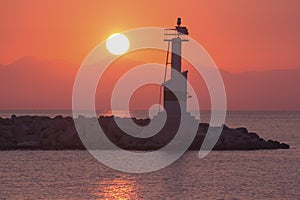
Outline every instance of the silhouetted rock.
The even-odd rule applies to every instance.
[[[22,116],[18,117],[14,115],[9,119],[0,118],[0,149],[4,150],[9,149],[85,149],[76,131],[73,119],[70,117],[57,116],[53,118],[41,116]],[[111,141],[121,148],[131,150],[156,150],[163,147],[173,139],[174,135],[172,132],[176,132],[177,126],[173,125],[162,130],[157,134],[148,138],[140,138],[124,133],[117,125],[113,117],[101,117],[97,119],[102,129]],[[219,139],[214,147],[214,150],[244,150],[267,149],[288,149],[290,145],[271,140],[266,141],[259,137],[258,133],[249,132],[245,127],[236,128],[232,129],[224,125]],[[208,123],[199,123],[198,130],[196,137],[190,147],[191,150],[199,150],[205,137],[207,132],[210,127]],[[134,118],[133,121],[139,126],[144,127],[150,123],[150,119],[138,119]],[[129,130],[138,134],[143,129],[130,127]],[[89,127],[89,118],[85,118],[81,115],[80,120],[84,119]],[[123,122],[127,122],[131,118],[120,118]]]

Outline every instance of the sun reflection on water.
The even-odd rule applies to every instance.
[[[121,178],[117,178],[117,179],[108,180],[104,180],[100,182],[97,183],[97,188],[93,195],[95,195],[97,199],[114,200],[123,200],[138,199],[138,195],[136,186],[135,181]]]

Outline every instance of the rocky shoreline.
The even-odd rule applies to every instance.
[[[73,118],[58,116],[52,118],[44,116],[13,116],[10,118],[0,118],[0,150],[15,150],[19,149],[40,150],[66,150],[73,149],[84,150],[85,148],[80,139],[75,127]],[[224,126],[220,137],[213,149],[216,150],[247,150],[270,149],[289,149],[289,145],[287,144],[271,140],[265,140],[256,133],[250,132],[245,128],[230,128],[225,125]],[[160,136],[160,135],[148,138],[137,138],[127,135],[119,129],[112,116],[107,117],[100,117],[97,119],[99,123],[109,139],[118,146],[124,149],[131,150],[155,150],[160,148],[167,144],[173,137]],[[200,123],[199,125],[197,134],[193,142],[189,148],[191,150],[199,150],[209,126],[209,123]],[[147,125],[150,121],[150,119],[138,119],[132,118],[138,125],[143,126]]]

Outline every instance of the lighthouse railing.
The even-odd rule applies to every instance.
[[[190,41],[188,39],[188,35],[180,32],[176,29],[164,29],[164,41],[172,41],[173,37],[174,38],[180,37],[182,42],[186,41]]]

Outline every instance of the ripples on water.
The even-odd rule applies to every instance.
[[[86,151],[1,151],[0,176],[0,199],[134,199],[224,199],[228,200],[235,199],[273,199],[277,200],[292,199],[299,199],[300,181],[299,169],[300,161],[300,142],[299,138],[300,124],[300,112],[286,113],[237,113],[228,117],[227,123],[231,126],[245,126],[252,131],[256,131],[265,138],[276,139],[291,144],[291,149],[287,150],[234,151],[213,151],[205,158],[201,160],[197,157],[198,151],[190,151],[170,166],[155,172],[144,174],[130,174],[115,171],[101,164]]]
[[[1,197],[12,199],[50,199],[165,199],[270,199],[297,199],[296,190],[299,186],[299,180],[297,180],[297,168],[300,161],[293,158],[294,151],[279,150],[273,151],[253,151],[241,152],[237,151],[219,152],[212,152],[206,159],[199,160],[196,151],[187,152],[181,159],[164,169],[146,174],[132,174],[117,172],[99,163],[87,151],[0,151],[1,157]]]

